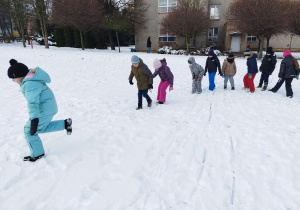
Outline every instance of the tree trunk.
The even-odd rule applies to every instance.
[[[120,45],[118,35],[118,31],[116,31],[117,42],[118,44],[119,50],[119,54],[120,52]]]
[[[111,50],[115,50],[115,47],[113,42],[112,31],[110,30],[108,31],[109,35],[109,39],[111,48]]]
[[[85,50],[84,45],[82,32],[80,30],[79,33],[80,31],[80,36],[81,42],[82,50]]]
[[[46,20],[43,16],[42,20],[43,18],[43,26],[42,26],[44,29],[44,36],[45,48],[48,49],[49,49],[48,36],[47,28],[46,24]]]
[[[270,38],[267,38],[267,47],[268,49],[269,45]]]
[[[260,53],[261,40],[262,39],[258,38],[259,42],[258,47],[258,53]]]
[[[264,38],[264,35],[261,35],[260,38],[261,40],[260,49],[259,53],[260,51],[258,59],[261,59],[263,54]]]
[[[25,37],[24,30],[25,29],[21,28],[21,33],[23,46],[25,49],[26,45],[26,41]]]
[[[188,56],[190,51],[190,47],[189,38],[186,38],[186,44],[187,48],[186,55]]]

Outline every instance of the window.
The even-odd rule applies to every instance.
[[[166,13],[171,12],[175,10],[177,6],[177,0],[159,0],[158,5],[158,12],[161,13]]]
[[[255,36],[250,35],[248,36],[247,37],[247,42],[256,42],[257,41],[257,37]]]
[[[164,28],[160,26],[160,23],[159,26],[159,42],[176,42],[176,36],[172,34],[171,34],[167,31],[163,29]]]
[[[208,41],[218,41],[218,28],[210,28],[208,34]]]
[[[222,5],[211,5],[210,8],[210,18],[214,20],[216,20],[220,19],[220,6]]]

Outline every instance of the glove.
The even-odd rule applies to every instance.
[[[151,84],[149,84],[148,87],[148,89],[153,89],[153,85]]]
[[[130,85],[131,85],[135,84],[131,81],[133,80],[129,80]]]
[[[224,75],[222,74],[219,75],[224,78]]]
[[[206,73],[204,73],[204,76],[206,76]]]
[[[249,78],[251,79],[252,78],[252,74],[249,74]]]
[[[299,79],[299,75],[296,75],[295,77],[298,81]]]
[[[192,77],[193,81],[195,79],[195,75],[193,75]]]
[[[272,75],[272,73],[269,73],[269,75]]]
[[[169,91],[173,90],[173,87],[171,87],[170,86]]]
[[[30,133],[32,136],[36,134],[38,126],[39,120],[39,118],[36,118],[32,120],[31,121]]]

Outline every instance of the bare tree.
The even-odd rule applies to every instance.
[[[130,21],[125,15],[118,11],[115,12],[111,14],[106,15],[106,17],[102,25],[103,25],[103,27],[116,32],[117,41],[119,49],[119,53],[120,51],[120,46],[118,33],[123,30],[128,29],[130,29],[131,25]]]
[[[256,36],[260,39],[260,43],[259,52],[263,52],[264,39],[267,38],[267,46],[269,46],[269,41],[271,37],[277,35],[285,33],[287,29],[290,13],[288,4],[289,0],[234,0],[234,1],[229,10],[228,9],[227,19],[233,21],[234,26],[240,31],[244,33],[251,34]],[[260,53],[259,58],[262,58],[262,53]]]
[[[11,14],[10,15],[11,8],[10,1],[8,0],[0,0],[0,6],[1,4],[0,11],[0,28],[2,32],[2,36],[4,41],[9,42],[13,39],[12,33],[12,29]]]
[[[177,9],[173,12],[168,14],[163,20],[161,24],[164,30],[177,36],[185,39],[186,44],[187,48],[187,55],[189,54],[190,48],[190,41],[196,39],[194,38],[202,33],[207,33],[210,23],[209,11],[207,9],[207,2],[202,0],[194,0],[192,4],[190,0],[178,0],[177,5],[178,3]]]
[[[300,35],[300,1],[292,1],[290,2],[290,6],[291,10],[290,11],[291,17],[289,27],[290,25],[290,32],[291,32],[296,35]]]
[[[102,16],[103,10],[102,5],[96,0],[53,0],[53,6],[52,17],[51,22],[61,27],[71,27],[79,31],[80,35],[82,50],[84,49],[83,33],[87,32],[91,30],[100,26],[102,20]]]
[[[11,13],[14,25],[22,37],[23,46],[26,47],[26,43],[25,45],[26,40],[25,35],[27,30],[28,22],[28,17],[32,15],[32,11],[31,4],[30,0],[11,0]]]

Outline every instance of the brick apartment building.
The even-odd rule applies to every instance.
[[[256,49],[258,46],[258,39],[254,36],[241,33],[235,30],[231,22],[227,22],[225,16],[233,0],[208,0],[208,9],[209,9],[212,22],[211,27],[205,36],[203,35],[196,37],[193,43],[193,47],[197,49],[208,46],[212,44],[216,44],[226,50],[231,50],[234,52],[243,52],[249,44],[251,49]],[[161,30],[160,24],[162,20],[168,13],[173,11],[177,6],[177,0],[148,0],[147,3],[149,7],[145,15],[147,19],[146,26],[145,28],[136,30],[136,35],[135,39],[137,51],[146,51],[147,49],[146,42],[147,44],[147,39],[150,35],[152,42],[152,50],[157,50],[163,45],[173,45],[175,44],[180,47],[185,48],[185,44],[184,40],[180,39],[173,35]],[[291,51],[300,51],[300,37],[289,34],[285,34],[285,35],[274,37],[270,39],[270,45],[277,51],[282,51],[289,48],[291,43]]]

